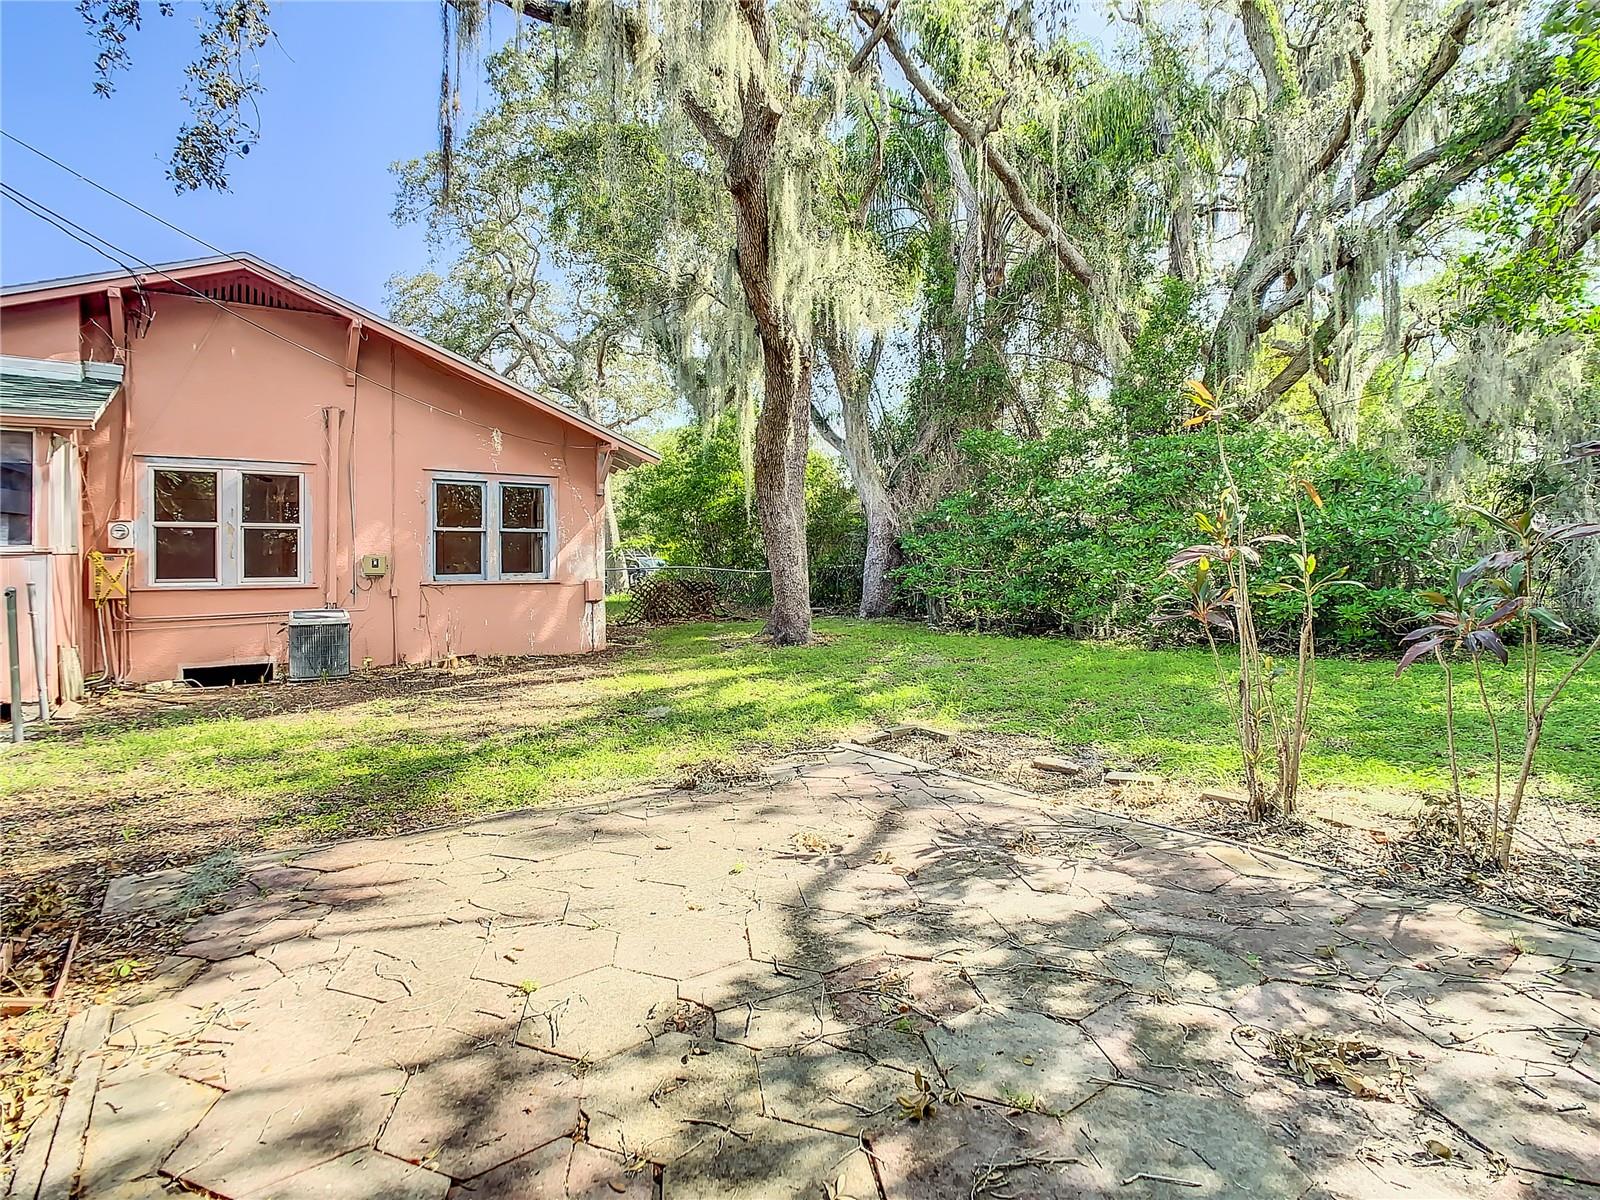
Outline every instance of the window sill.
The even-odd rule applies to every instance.
[[[544,577],[507,577],[495,579],[473,579],[450,577],[437,577],[424,580],[424,586],[436,587],[443,586],[520,585],[537,585],[546,586],[567,582],[562,580]]]
[[[231,592],[265,590],[311,590],[317,586],[313,580],[288,580],[284,581],[229,582],[201,581],[168,581],[136,583],[132,590],[154,592],[185,591],[226,591]]]

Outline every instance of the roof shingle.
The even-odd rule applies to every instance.
[[[113,364],[60,362],[0,356],[0,418],[21,424],[43,426],[59,423],[72,426],[94,425],[122,384],[122,368]]]

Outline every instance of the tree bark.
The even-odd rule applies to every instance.
[[[893,605],[893,591],[890,574],[899,561],[899,538],[903,523],[900,510],[891,492],[885,472],[872,445],[868,405],[883,347],[882,335],[875,336],[863,363],[858,365],[851,347],[841,343],[837,335],[829,332],[821,340],[840,401],[844,434],[827,437],[845,460],[860,499],[868,534],[862,577],[862,595],[857,614],[864,618],[887,616]]]
[[[805,469],[809,443],[812,366],[810,354],[801,354],[795,341],[775,342],[763,336],[764,392],[755,432],[754,457],[755,501],[772,583],[773,604],[763,635],[780,645],[801,645],[810,642],[812,630],[808,550],[806,537]]]
[[[772,229],[767,185],[773,151],[784,109],[755,76],[740,90],[740,128],[729,135],[692,95],[682,97],[687,114],[725,165],[725,179],[733,205],[738,275],[761,339],[763,358],[763,395],[755,432],[753,455],[755,504],[767,555],[773,595],[772,608],[763,635],[780,645],[808,644],[812,631],[806,532],[805,471],[809,442],[813,356],[774,293],[770,254]],[[764,54],[768,44],[763,10],[749,10],[753,36]]]
[[[765,544],[773,592],[773,606],[763,634],[782,645],[809,643],[812,629],[806,537],[805,470],[809,441],[813,360],[810,345],[803,343],[773,291],[770,256],[771,216],[766,192],[773,150],[785,110],[779,98],[769,92],[758,71],[746,79],[739,92],[739,128],[730,134],[694,95],[686,91],[679,98],[685,112],[722,164],[733,207],[738,275],[762,342],[764,390],[754,438],[754,486],[757,515]],[[527,17],[554,25],[571,25],[575,6],[559,0],[501,0]],[[756,0],[741,0],[740,12],[761,55],[770,54],[772,31],[767,8]],[[638,15],[629,11],[623,18],[622,37],[631,44],[643,34]]]
[[[862,595],[858,612],[861,618],[875,618],[890,615],[894,601],[893,571],[901,562],[899,541],[902,525],[898,515],[891,504],[886,502],[869,508],[864,502],[867,538],[862,580]]]

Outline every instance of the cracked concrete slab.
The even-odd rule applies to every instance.
[[[931,1029],[923,1036],[933,1057],[951,1085],[970,1095],[1025,1109],[1037,1109],[1057,1113],[1070,1111],[1101,1089],[1112,1073],[1112,1064],[1089,1037],[1076,1025],[1031,1012],[986,1012],[981,1010],[953,1019],[947,1027]]]
[[[720,1135],[725,1126],[742,1127],[761,1113],[761,1094],[754,1053],[744,1048],[679,1034],[667,1034],[643,1045],[632,1054],[615,1056],[593,1066],[583,1077],[584,1104],[589,1142],[632,1159],[642,1159],[668,1165],[706,1139]]]
[[[471,1178],[558,1139],[570,1136],[579,1125],[581,1085],[567,1064],[515,1045],[499,1045],[439,1055],[409,1077],[376,1147],[389,1155],[435,1169],[457,1179]]]
[[[971,1200],[972,1196],[1127,1197],[1457,1195],[1477,1200],[1579,1195],[1594,1169],[1600,1010],[1600,941],[1585,933],[1354,887],[1263,851],[1141,825],[848,747],[796,757],[755,783],[691,795],[666,790],[586,810],[506,815],[465,827],[327,846],[240,863],[242,878],[112,1024],[85,1145],[83,1199],[144,1200],[173,1175],[226,1200],[419,1197],[683,1198],[860,1197]],[[1272,1058],[1268,1033],[1346,1038],[1392,1056],[1402,1074],[1392,1100],[1361,1099]],[[190,877],[180,870],[112,884],[107,911],[140,912],[183,903]]]
[[[1173,1093],[1154,1094],[1127,1087],[1108,1087],[1074,1114],[1075,1136],[1068,1141],[1068,1153],[1077,1155],[1083,1195],[1127,1195],[1139,1184],[1139,1195],[1166,1197],[1289,1197],[1301,1195],[1313,1182],[1279,1147],[1264,1137],[1248,1110],[1207,1097]]]
[[[663,1028],[679,1002],[672,980],[606,965],[551,988],[539,990],[529,996],[518,1035],[518,1043],[576,1060],[594,1061],[648,1040]]]
[[[297,1173],[345,1153],[372,1145],[405,1082],[404,1072],[367,1063],[349,1056],[338,1056],[291,1066],[219,1098],[162,1164],[162,1173],[223,1196],[240,1197],[268,1188]]]

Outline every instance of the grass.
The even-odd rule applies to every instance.
[[[0,791],[27,812],[67,814],[89,804],[134,842],[164,821],[215,819],[219,804],[262,832],[293,839],[388,829],[453,815],[591,796],[667,777],[704,762],[816,744],[905,719],[1039,736],[1067,746],[1092,745],[1117,765],[1145,766],[1200,785],[1230,781],[1239,763],[1210,659],[1199,651],[1151,651],[1127,645],[937,633],[912,624],[835,619],[818,622],[826,645],[781,650],[754,644],[749,624],[693,625],[651,632],[645,646],[574,665],[526,661],[454,677],[440,672],[239,693],[240,703],[173,705],[132,725],[111,718],[78,738],[41,741],[0,757]],[[1396,681],[1387,661],[1323,661],[1318,668],[1317,732],[1304,761],[1305,779],[1313,786],[1414,792],[1443,790],[1446,782],[1439,671],[1424,665]],[[1594,804],[1600,773],[1600,670],[1577,678],[1549,721],[1538,767],[1541,793]],[[1461,691],[1463,752],[1480,768],[1487,733]],[[1513,708],[1517,676],[1497,669],[1495,686]]]

